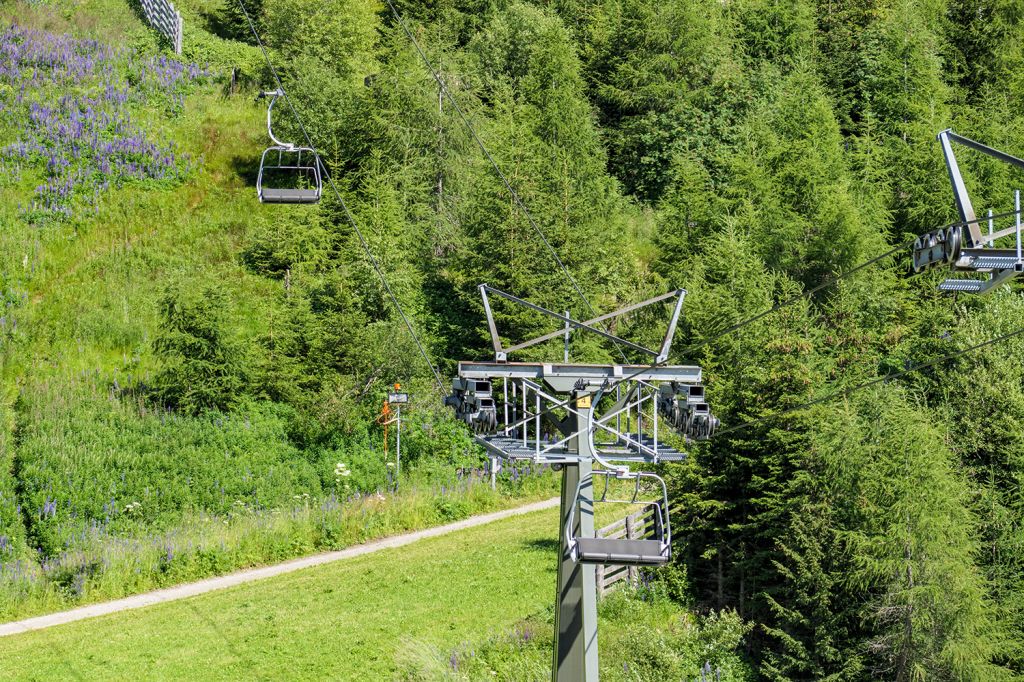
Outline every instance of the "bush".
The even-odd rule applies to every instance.
[[[239,400],[246,385],[247,373],[241,348],[229,335],[225,319],[226,296],[220,288],[211,284],[193,283],[185,276],[169,285],[160,303],[162,329],[153,346],[164,362],[164,369],[156,378],[156,394],[164,403],[193,416],[207,409],[228,410]]]

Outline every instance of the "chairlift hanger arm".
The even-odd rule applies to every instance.
[[[988,146],[971,139],[959,135],[949,129],[944,132],[950,140],[980,152],[1021,169],[1024,169],[1024,160]]]
[[[678,296],[677,308],[681,308],[684,290],[676,290],[647,300],[642,302],[626,306],[617,310],[585,321],[579,324],[588,326],[629,313],[647,306]],[[503,349],[506,354],[527,348],[564,335],[565,329],[559,329],[519,344]],[[674,325],[667,337],[669,344],[674,333]],[[678,312],[674,313],[673,322],[678,318]]]
[[[284,95],[281,89],[261,93],[261,97],[270,97],[270,102],[267,111],[267,129],[268,135],[274,144],[288,151],[295,149],[297,146],[292,143],[280,141],[274,134],[272,128],[272,114],[273,108],[278,98]]]

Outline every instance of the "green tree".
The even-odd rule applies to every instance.
[[[865,662],[868,668],[893,680],[937,678],[988,680],[1004,678],[1006,671],[992,664],[1004,645],[993,606],[986,594],[986,582],[975,562],[979,549],[976,532],[978,521],[968,505],[968,486],[954,468],[954,459],[929,414],[909,406],[899,390],[885,389],[858,405],[864,420],[860,458],[836,463],[836,483],[849,494],[850,526],[842,533],[854,567],[849,576],[850,586],[866,595],[863,612],[872,626]]]
[[[222,289],[212,284],[196,282],[184,276],[168,285],[159,303],[161,332],[154,342],[154,349],[163,362],[163,367],[155,380],[155,392],[160,400],[184,412],[194,414],[207,409],[227,410],[245,393],[248,373],[243,350],[228,330],[227,313],[228,298]]]

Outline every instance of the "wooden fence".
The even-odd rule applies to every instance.
[[[170,40],[176,54],[180,55],[182,51],[182,43],[183,21],[181,15],[169,0],[140,0],[143,11],[150,24],[160,33]]]
[[[603,538],[649,539],[655,537],[657,521],[653,505],[648,505],[644,509],[629,515],[607,526],[596,531],[595,536]],[[635,586],[639,579],[639,567],[633,566],[609,565],[596,565],[596,583],[599,597],[624,582]]]

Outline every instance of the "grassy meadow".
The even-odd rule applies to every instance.
[[[174,603],[79,622],[44,631],[0,639],[0,666],[15,680],[75,679],[92,680],[160,679],[361,680],[369,679],[542,681],[550,676],[551,622],[558,512],[554,509],[496,522],[469,530]],[[735,652],[746,627],[732,614],[700,619],[669,600],[665,594],[650,588],[615,594],[602,602],[600,636],[603,678],[611,680],[664,680],[666,671],[694,677],[707,661],[722,670],[724,680],[746,680],[749,672]]]

